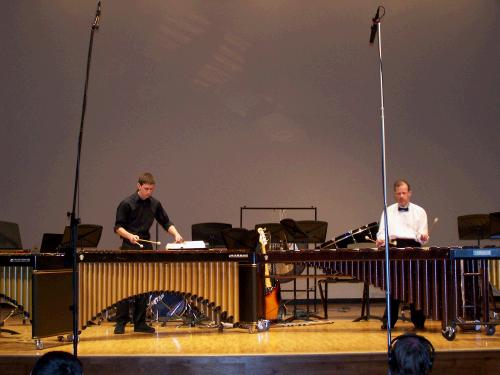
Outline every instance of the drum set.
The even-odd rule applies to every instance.
[[[377,222],[373,222],[342,234],[338,236],[331,240],[327,241],[320,245],[319,249],[338,249],[352,247],[357,244],[376,243],[377,233],[379,228],[379,224]]]

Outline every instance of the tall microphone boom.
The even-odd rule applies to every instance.
[[[97,5],[96,15],[92,26],[95,30],[99,29],[99,25],[101,12],[101,1],[99,1]]]
[[[378,23],[380,22],[379,14],[380,10],[381,7],[379,6],[373,19],[372,20],[373,23],[371,27],[371,30],[369,43],[371,44],[375,43],[374,42],[378,27]]]

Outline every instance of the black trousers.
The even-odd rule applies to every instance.
[[[124,325],[130,321],[129,309],[133,301],[134,306],[132,318],[132,322],[134,323],[134,326],[139,326],[145,324],[148,299],[147,295],[143,295],[135,298],[131,302],[130,300],[119,302],[117,305],[117,309],[116,320],[117,324]],[[125,240],[123,240],[121,250],[141,250],[143,249],[152,250],[152,245],[148,243],[144,243],[143,248],[141,248],[137,245],[132,244]]]
[[[145,294],[142,296],[137,297],[133,300],[134,304],[133,315],[132,321],[134,324],[134,326],[140,326],[145,324],[146,317],[146,313],[148,298]],[[117,308],[116,321],[117,325],[124,325],[130,321],[129,308],[132,302],[128,300],[117,303]]]
[[[425,323],[426,318],[422,310],[416,310],[414,304],[410,304],[410,311],[411,315],[410,319],[416,328],[423,328]],[[400,300],[393,299],[391,295],[391,327],[394,327],[398,319]],[[396,239],[396,245],[398,248],[413,247],[419,247],[422,245],[420,243],[412,239]],[[383,321],[385,323],[387,323],[387,307],[384,312]]]
[[[422,310],[416,310],[414,304],[410,304],[410,319],[416,328],[424,328],[426,318]],[[394,299],[392,297],[390,302],[391,306],[391,327],[394,327],[399,317],[400,300]],[[383,319],[383,323],[387,324],[387,307],[384,312]]]

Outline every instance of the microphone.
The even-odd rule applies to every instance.
[[[99,29],[99,25],[101,12],[101,1],[99,1],[97,5],[96,15],[93,23],[92,27],[94,30],[98,30]]]
[[[380,22],[379,13],[381,7],[379,6],[373,19],[372,20],[373,23],[371,27],[371,30],[369,43],[371,44],[375,43],[374,42],[378,27],[378,23]]]

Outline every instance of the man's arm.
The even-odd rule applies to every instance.
[[[417,239],[421,244],[425,244],[429,239],[428,228],[428,224],[427,215],[425,211],[424,209],[421,217],[419,221],[419,225],[417,233]]]
[[[141,238],[137,235],[135,235],[129,232],[122,227],[119,227],[115,229],[115,233],[116,233],[121,237],[126,239],[133,244],[138,244],[138,240]]]
[[[176,243],[180,243],[184,241],[182,237],[177,230],[174,225],[170,225],[168,228],[167,232],[171,234],[174,238]]]
[[[377,233],[376,246],[379,247],[384,246],[385,244],[385,227],[384,214],[382,211],[381,218],[379,224],[379,229]]]

